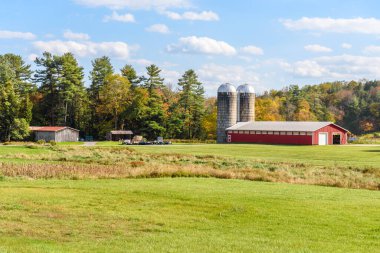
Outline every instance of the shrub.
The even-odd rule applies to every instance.
[[[56,141],[52,140],[50,140],[49,143],[51,146],[56,146],[57,145]]]
[[[43,139],[41,139],[37,141],[37,145],[38,144],[42,145],[46,143],[47,142]]]

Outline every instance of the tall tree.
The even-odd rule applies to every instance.
[[[145,86],[148,90],[150,94],[155,90],[163,87],[163,84],[164,78],[161,78],[160,75],[161,69],[155,65],[153,64],[152,64],[147,67],[146,66],[147,73],[147,77],[145,81]]]
[[[103,56],[92,61],[92,69],[90,73],[90,78],[91,82],[90,86],[88,90],[90,102],[90,119],[89,126],[90,130],[89,132],[95,139],[99,138],[99,130],[100,124],[99,126],[101,120],[96,112],[97,108],[100,103],[100,98],[99,93],[103,86],[105,81],[105,78],[109,75],[113,74],[114,70],[109,57]]]
[[[184,128],[183,130],[185,138],[192,138],[201,136],[202,128],[202,122],[204,114],[204,89],[196,74],[194,70],[190,69],[191,70],[186,71],[179,80],[178,84],[180,88],[179,99],[179,107],[181,108],[182,116],[184,123]]]
[[[121,75],[127,78],[133,87],[135,87],[139,85],[142,80],[141,79],[137,74],[135,70],[132,65],[128,65],[127,63],[120,71],[121,71]]]
[[[12,139],[21,139],[29,135],[29,126],[31,111],[31,106],[29,97],[32,86],[29,81],[31,76],[30,66],[25,64],[21,57],[13,54],[7,54],[5,55],[0,55],[0,139],[4,141],[8,141]]]
[[[98,113],[107,116],[107,114],[112,116],[114,129],[123,128],[123,121],[120,117],[121,113],[125,110],[127,106],[130,102],[130,92],[129,94],[131,84],[128,79],[122,76],[117,74],[109,75],[105,78],[104,83],[99,92],[100,103],[98,107]]]

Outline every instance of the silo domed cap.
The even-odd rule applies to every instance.
[[[218,93],[235,93],[236,91],[235,87],[232,85],[228,83],[224,83],[226,84],[221,84],[223,85],[219,86],[218,90]]]
[[[237,89],[238,92],[241,93],[255,93],[255,91],[253,87],[254,86],[252,86],[248,84],[243,84],[245,85],[240,85]]]

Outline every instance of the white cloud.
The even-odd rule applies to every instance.
[[[263,49],[259,47],[252,45],[248,45],[250,46],[246,46],[242,48],[241,49],[242,52],[254,55],[263,55],[264,53]]]
[[[4,30],[0,30],[0,39],[15,39],[32,40],[36,38],[36,37],[37,36],[30,32],[22,32],[14,31]]]
[[[29,55],[28,55],[27,59],[29,60],[27,61],[34,62],[34,60],[39,56],[36,54],[31,54]]]
[[[165,78],[165,83],[169,83],[174,85],[178,83],[178,80],[181,76],[181,74],[177,71],[165,69],[162,69],[161,74],[162,77]]]
[[[316,44],[310,44],[312,45],[307,45],[303,48],[307,51],[313,52],[320,53],[332,52],[332,49],[327,47]]]
[[[318,78],[321,80],[335,80],[339,79],[356,80],[363,78],[376,79],[380,78],[380,57],[359,56],[353,55],[345,55],[330,56],[326,56],[309,59],[292,63],[283,64],[282,67],[285,71],[289,72],[298,77],[314,78]]]
[[[155,25],[151,25],[151,26],[146,28],[146,31],[152,32],[163,33],[161,34],[166,34],[170,33],[170,31],[168,27],[164,24],[153,24]]]
[[[296,20],[289,19],[281,20],[280,21],[285,27],[291,30],[306,30],[326,32],[345,33],[352,33],[373,34],[380,35],[380,19],[370,18],[359,18],[345,19],[323,18],[315,18],[303,17],[303,18]]]
[[[33,42],[33,46],[38,52],[42,52],[46,51],[50,52],[54,54],[63,54],[67,52],[71,52],[76,55],[80,57],[96,56],[103,55],[109,55],[107,56],[123,59],[128,59],[132,49],[134,48],[123,42],[103,42],[97,43],[89,41],[78,42],[76,41],[68,41],[54,40],[52,41],[39,41]]]
[[[133,15],[129,13],[123,14],[119,14],[115,11],[113,11],[111,15],[108,15],[103,18],[103,22],[115,21],[127,23],[131,23],[135,22],[135,19]]]
[[[199,79],[204,83],[205,88],[209,94],[215,94],[217,89],[220,84],[228,82],[237,85],[247,83],[254,85],[260,92],[264,90],[260,85],[260,80],[259,76],[256,72],[255,68],[250,66],[230,65],[222,65],[211,63],[213,64],[206,64],[196,71],[199,75]]]
[[[227,56],[236,54],[236,50],[234,47],[223,41],[218,41],[211,38],[205,37],[201,37],[192,36],[188,37],[180,37],[178,44],[172,44],[167,46],[167,51],[175,53],[190,53],[188,54],[197,53],[201,54],[220,55],[227,55]]]
[[[170,8],[185,8],[190,7],[191,3],[187,0],[73,0],[78,4],[90,7],[104,7],[112,9],[122,9],[126,8],[135,9],[144,9],[148,10],[151,9],[160,10],[164,10]]]
[[[367,46],[364,50],[364,53],[369,54],[379,54],[380,52],[380,46],[376,46],[372,45],[371,46]]]
[[[166,11],[168,12],[164,12],[165,15],[171,19],[176,20],[184,20],[203,21],[217,21],[219,20],[219,16],[214,12],[210,11],[203,11],[198,13],[196,12],[190,12],[190,11],[182,13],[182,14],[174,12]]]
[[[129,59],[129,62],[144,66],[147,66],[152,64],[153,62],[149,60],[145,59]]]
[[[91,37],[87,34],[83,33],[75,33],[70,30],[66,30],[63,35],[64,38],[71,40],[89,40],[90,38]]]
[[[352,45],[348,43],[342,43],[341,46],[342,48],[347,49],[351,49],[352,47]]]

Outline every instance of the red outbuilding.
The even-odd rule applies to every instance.
[[[294,121],[281,122],[269,121],[271,122],[257,121],[259,122],[252,121],[248,122],[240,122],[226,129],[227,133],[227,142],[234,143],[253,143],[276,144],[312,145],[347,144],[347,135],[349,131],[331,122],[292,122]]]

